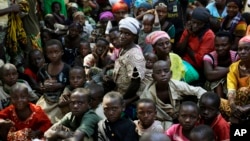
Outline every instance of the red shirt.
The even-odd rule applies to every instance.
[[[37,73],[35,73],[29,68],[25,68],[24,73],[25,75],[26,73],[29,77],[33,78],[36,82],[38,82],[38,78],[36,74]]]
[[[14,122],[16,130],[21,130],[25,128],[29,128],[33,130],[34,131],[39,130],[43,132],[43,133],[51,127],[51,123],[49,119],[45,113],[41,108],[40,106],[37,106],[31,103],[29,103],[30,108],[33,113],[24,121],[21,121],[16,114],[15,109],[16,108],[12,105],[11,105],[0,111],[0,119],[8,119]]]
[[[211,52],[215,50],[214,47],[214,40],[215,36],[212,30],[208,29],[200,39],[198,36],[190,36],[188,40],[188,45],[191,49],[193,51],[194,55],[196,61],[193,61],[188,54],[189,53],[185,53],[184,56],[181,57],[188,62],[197,69],[203,69],[203,56],[206,54]],[[184,38],[187,36],[188,32],[189,31],[185,30],[184,31],[180,39],[180,42],[183,42]]]

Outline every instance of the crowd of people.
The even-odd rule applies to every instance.
[[[246,11],[247,2],[240,0],[145,0],[22,0],[12,1],[8,0],[0,0],[0,127],[0,141],[44,141],[140,141],[230,141],[230,125],[250,125],[250,26],[250,13]]]

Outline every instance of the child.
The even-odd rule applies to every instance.
[[[60,24],[64,24],[65,23],[65,19],[64,15],[60,13],[61,9],[61,4],[60,3],[55,1],[55,2],[52,3],[51,7],[53,16],[54,16],[56,22]]]
[[[138,44],[142,49],[144,55],[147,52],[153,52],[153,49],[151,45],[145,43],[145,39],[147,35],[154,31],[157,31],[161,29],[161,27],[159,23],[159,19],[158,16],[157,11],[153,9],[154,10],[149,10],[141,15],[140,15],[136,18],[140,18],[138,17],[143,16],[142,23],[142,30],[140,30],[139,35]],[[154,11],[154,15],[150,13],[153,13]]]
[[[161,60],[154,63],[152,76],[154,80],[145,87],[143,94],[139,97],[143,98],[147,98],[151,99],[156,103],[157,111],[157,119],[161,121],[165,130],[166,130],[172,125],[173,121],[177,119],[178,115],[177,114],[179,111],[180,105],[185,96],[194,96],[198,99],[200,98],[202,94],[206,92],[207,91],[200,87],[195,87],[181,81],[170,79],[172,74],[170,61],[165,61]]]
[[[218,94],[211,92],[205,92],[201,97],[199,103],[200,112],[201,118],[200,123],[203,124],[209,125],[213,130],[216,138],[216,141],[227,140],[231,139],[230,138],[230,128],[228,123],[222,116],[219,111],[220,103],[220,98],[218,95]]]
[[[82,87],[82,88],[85,87],[86,77],[84,70],[82,67],[77,66],[72,68],[71,68],[69,72],[69,82],[70,84],[64,88],[64,90],[59,99],[58,106],[60,106],[62,110],[63,114],[64,115],[70,111],[69,107],[70,101],[70,97],[71,93],[74,89]]]
[[[60,119],[63,115],[62,116],[61,110],[58,106],[58,104],[59,98],[64,88],[68,83],[68,77],[70,66],[63,62],[62,60],[63,50],[61,42],[55,39],[52,39],[46,42],[45,50],[45,53],[48,58],[50,62],[44,66],[39,70],[38,75],[39,81],[41,85],[41,89],[43,92],[43,96],[41,96],[37,103],[37,105],[41,106],[42,108],[46,113],[49,117],[52,123],[56,123],[56,119]]]
[[[104,113],[107,119],[105,119],[101,120],[98,124],[98,141],[113,141],[111,140],[119,141],[123,140],[124,141],[138,141],[138,136],[136,132],[135,131],[135,124],[129,119],[127,119],[123,117],[121,117],[121,115],[125,108],[124,102],[121,94],[118,92],[111,91],[106,94],[103,99],[103,104],[102,102]]]
[[[0,139],[11,141],[21,140],[30,141],[35,138],[41,138],[43,137],[43,133],[51,126],[51,123],[49,119],[42,109],[40,107],[33,104],[29,102],[29,97],[28,88],[23,84],[18,83],[11,87],[13,88],[10,90],[10,94],[12,105],[11,105],[0,111],[0,127],[7,127],[5,128],[0,128],[1,136],[0,134]]]
[[[91,53],[90,43],[88,41],[81,39],[80,41],[80,45],[78,49],[78,51],[79,55],[74,59],[73,66],[78,66],[83,67],[84,62],[82,61],[84,61],[84,57]]]
[[[109,32],[109,37],[108,35],[110,42],[114,47],[113,51],[111,55],[111,60],[115,61],[118,57],[119,55],[120,50],[119,37],[119,29],[118,27],[114,27],[110,29]]]
[[[139,141],[171,141],[168,136],[167,137],[164,133],[154,132],[148,132],[144,134],[143,134]]]
[[[99,120],[99,118],[95,113],[94,111],[90,110],[90,106],[89,104],[91,99],[90,98],[90,93],[88,89],[82,88],[76,88],[72,93],[70,97],[70,112],[67,114],[59,121],[55,124],[48,130],[45,133],[45,138],[49,140],[48,141],[60,140],[67,139],[65,140],[84,141],[82,140],[87,141],[87,139],[91,139],[94,133],[95,128]]]
[[[7,63],[3,65],[0,70],[2,85],[0,87],[0,110],[1,110],[6,107],[10,105],[10,92],[11,88],[13,85],[22,83],[26,84],[27,88],[28,88],[29,98],[30,101],[35,103],[38,99],[38,97],[32,90],[29,84],[24,80],[18,79],[18,73],[16,68],[13,64]]]
[[[190,133],[190,141],[215,141],[215,138],[214,133],[211,127],[207,125],[202,125],[204,124],[200,125],[199,125],[193,128]]]
[[[145,53],[144,55],[146,62],[146,67],[145,80],[144,80],[146,84],[152,81],[153,81],[152,75],[153,71],[152,73],[153,66],[156,61],[158,61],[158,56],[157,58],[156,54],[152,53]]]
[[[172,141],[176,141],[180,140],[185,141],[189,141],[190,135],[191,130],[192,130],[197,123],[199,119],[199,109],[196,103],[195,103],[191,101],[186,101],[182,103],[179,110],[179,114],[178,119],[179,123],[173,125],[164,133],[169,136]]]
[[[101,85],[95,84],[89,84],[91,85],[87,86],[88,89],[89,87],[91,100],[90,105],[92,110],[93,108],[93,112],[94,110],[95,112],[101,119],[105,119],[105,117],[102,106],[102,100],[105,93],[104,94],[104,89]]]
[[[140,120],[135,120],[134,122],[136,126],[136,130],[139,136],[141,136],[145,133],[150,132],[158,132],[163,133],[164,131],[163,127],[162,126],[160,121],[156,120],[155,121],[156,113],[156,107],[154,103],[151,99],[140,99],[137,103],[137,118]]]

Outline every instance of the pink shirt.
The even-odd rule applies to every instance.
[[[165,133],[171,140],[172,141],[191,141],[185,137],[182,133],[182,126],[179,124],[173,124]]]

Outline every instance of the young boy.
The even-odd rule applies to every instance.
[[[169,128],[172,124],[174,120],[178,118],[177,113],[178,113],[181,101],[183,100],[185,96],[194,96],[198,99],[200,98],[202,94],[206,92],[207,91],[200,87],[194,87],[184,82],[176,80],[170,79],[172,76],[172,72],[170,69],[171,65],[170,61],[166,61],[160,60],[156,62],[155,61],[153,68],[153,72],[152,76],[154,80],[153,82],[149,83],[145,89],[144,88],[144,93],[139,97],[143,98],[147,98],[151,99],[156,103],[157,111],[157,119],[161,121],[165,130]]]
[[[200,123],[203,124],[209,125],[213,130],[216,138],[216,141],[227,140],[231,139],[230,138],[230,128],[228,123],[221,115],[219,111],[220,103],[220,98],[217,93],[211,92],[205,92],[201,97],[199,102],[199,106],[201,118]]]
[[[100,85],[96,84],[92,83],[94,84],[90,84],[90,85],[86,87],[90,90],[90,95],[91,99],[90,106],[93,111],[102,119],[105,119],[104,110],[103,112],[102,103],[101,105],[103,97],[105,93],[104,92],[104,88]]]
[[[6,107],[10,105],[10,91],[12,86],[16,84],[20,84],[22,83],[26,84],[27,88],[28,88],[29,100],[32,102],[36,102],[38,100],[38,96],[33,92],[30,86],[26,81],[19,79],[18,78],[18,74],[17,69],[13,64],[7,63],[0,68],[0,73],[2,84],[0,87],[0,110],[1,110]]]
[[[153,81],[152,75],[153,71],[152,68],[153,70],[153,66],[156,61],[158,61],[158,56],[157,58],[156,54],[149,52],[147,53],[144,54],[144,55],[146,62],[146,68],[145,79],[143,81],[146,85],[151,82]]]
[[[196,103],[195,103],[191,101],[186,101],[182,103],[179,110],[179,114],[178,119],[179,123],[177,124],[172,125],[165,133],[168,137],[169,136],[172,141],[176,141],[180,140],[185,141],[189,141],[190,135],[191,130],[192,130],[197,123],[199,119],[199,109]]]
[[[156,107],[154,103],[151,99],[140,99],[137,103],[137,118],[140,120],[135,120],[134,122],[136,126],[136,130],[139,136],[141,136],[145,133],[148,132],[158,132],[163,133],[164,131],[163,127],[162,126],[160,121],[156,120],[155,121],[156,113]]]
[[[95,131],[95,128],[99,120],[99,118],[95,113],[94,111],[90,110],[90,106],[89,104],[91,99],[89,90],[85,88],[76,88],[72,93],[70,97],[70,112],[63,117],[62,119],[52,126],[49,130],[45,132],[45,136],[49,141],[51,140],[52,141],[56,139],[59,139],[64,140],[62,139],[70,140],[79,141],[91,139]]]
[[[214,133],[211,127],[207,125],[201,124],[203,125],[199,125],[193,128],[190,133],[190,141],[215,141],[215,138]]]
[[[135,131],[135,124],[129,119],[127,119],[123,117],[121,117],[121,115],[125,108],[124,102],[122,97],[120,93],[118,92],[111,91],[106,94],[103,99],[103,104],[102,102],[104,113],[107,119],[105,119],[101,120],[98,124],[98,141],[138,141],[138,136],[136,132]]]
[[[28,140],[26,141],[36,138],[41,138],[43,137],[43,133],[51,126],[51,123],[49,119],[42,109],[40,107],[33,104],[29,102],[29,96],[28,89],[25,84],[17,83],[11,87],[10,94],[12,105],[11,105],[0,111],[0,139],[5,140],[15,141],[16,140]]]

